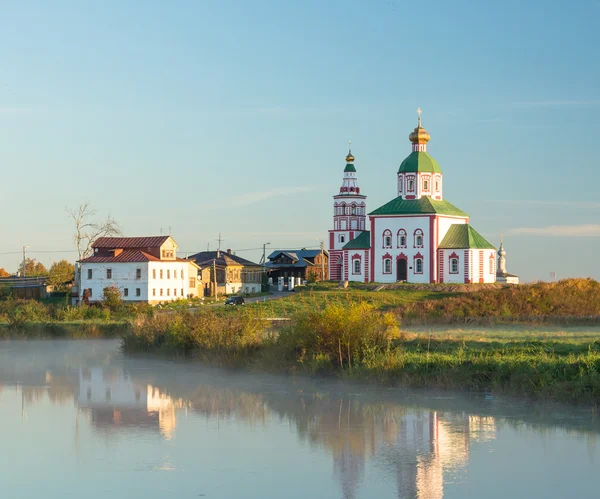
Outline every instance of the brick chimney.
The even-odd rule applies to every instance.
[[[227,254],[230,255],[232,254],[232,250],[231,249],[227,249]]]

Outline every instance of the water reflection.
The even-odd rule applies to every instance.
[[[313,449],[327,452],[340,497],[357,498],[365,482],[369,482],[369,466],[393,482],[394,497],[403,498],[436,499],[445,497],[445,488],[466,482],[473,445],[490,452],[499,434],[503,430],[546,438],[558,434],[568,438],[585,439],[589,462],[593,463],[597,445],[598,424],[585,412],[567,418],[563,413],[550,414],[543,409],[499,401],[472,400],[454,397],[402,397],[399,391],[374,391],[366,387],[356,393],[348,393],[347,388],[336,384],[324,385],[305,380],[293,380],[264,376],[251,376],[201,368],[191,364],[162,363],[152,360],[122,358],[114,345],[103,344],[101,349],[111,350],[111,355],[64,357],[62,361],[51,356],[36,366],[12,360],[0,350],[0,408],[7,391],[13,391],[21,400],[22,419],[25,423],[28,409],[43,403],[59,406],[73,406],[94,431],[105,434],[129,436],[132,429],[157,435],[164,441],[177,441],[178,419],[193,415],[214,422],[231,422],[251,428],[271,428],[285,424],[292,430],[298,440]],[[167,460],[155,469],[174,470],[173,465]],[[75,432],[79,435],[79,418],[75,419]],[[184,439],[191,435],[189,425]]]

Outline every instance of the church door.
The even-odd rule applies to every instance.
[[[398,259],[397,262],[397,281],[407,281],[407,260],[405,259]]]

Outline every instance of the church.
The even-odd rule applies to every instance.
[[[431,135],[422,127],[420,108],[417,126],[409,136],[413,150],[399,166],[396,181],[397,197],[367,215],[366,195],[361,192],[351,149],[347,155],[341,188],[334,197],[333,229],[329,230],[329,280],[391,283],[396,282],[427,283],[492,283],[496,281],[496,249],[469,224],[469,215],[446,200],[443,195],[443,173],[438,163],[426,150]]]

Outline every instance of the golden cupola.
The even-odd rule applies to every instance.
[[[418,117],[418,125],[409,135],[409,139],[413,145],[413,151],[426,151],[426,145],[430,139],[430,134],[422,127],[421,120],[421,110],[420,107],[417,111]]]

